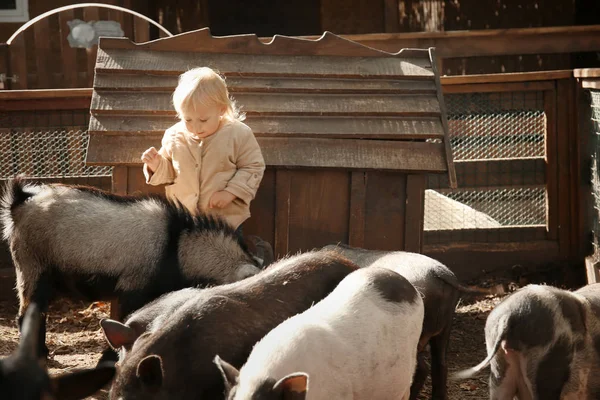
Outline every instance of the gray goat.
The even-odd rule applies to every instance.
[[[119,299],[118,318],[122,320],[125,316],[163,294],[186,287],[230,283],[255,274],[260,271],[258,264],[234,230],[220,219],[207,216],[194,216],[181,207],[158,197],[134,197],[113,195],[93,188],[58,184],[28,184],[19,178],[7,183],[0,206],[0,217],[16,269],[17,289],[20,303],[19,324],[28,305],[35,300],[43,314],[54,295],[96,300]],[[47,353],[45,345],[45,318],[40,331],[40,351]]]

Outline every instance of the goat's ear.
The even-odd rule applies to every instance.
[[[116,350],[124,346],[129,346],[134,343],[138,336],[134,330],[130,327],[117,321],[109,319],[103,319],[99,322],[103,330],[105,338],[111,347]]]
[[[237,383],[237,379],[239,376],[239,372],[234,366],[223,360],[216,354],[214,362],[221,373],[222,377],[223,377],[226,390],[228,393]]]
[[[282,399],[287,400],[305,400],[308,389],[308,375],[304,373],[293,373],[282,378],[274,385],[273,390],[276,391],[281,391],[282,395]]]
[[[103,363],[92,369],[81,370],[63,374],[51,378],[51,383],[56,400],[73,400],[82,399],[92,395],[98,391],[112,380],[115,374],[115,366],[111,363]]]
[[[164,374],[161,357],[157,355],[148,355],[138,363],[137,370],[137,376],[143,384],[145,386],[152,391],[158,391],[162,385]]]
[[[38,359],[38,343],[40,331],[40,325],[41,315],[37,304],[31,303],[26,310],[21,327],[21,338],[19,343],[18,352],[19,356],[31,359]]]

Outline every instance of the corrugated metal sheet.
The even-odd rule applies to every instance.
[[[179,74],[193,67],[206,66],[216,69],[226,77],[231,93],[247,116],[246,122],[253,130],[261,145],[267,165],[289,167],[380,169],[449,173],[451,182],[455,181],[447,135],[444,105],[432,49],[405,49],[393,54],[370,48],[329,33],[316,40],[276,36],[270,43],[263,43],[254,35],[212,37],[208,28],[138,45],[124,38],[101,38],[97,57],[89,130],[91,138],[86,162],[93,164],[128,165],[140,163],[140,154],[151,145],[158,146],[165,129],[177,121],[170,98]]]

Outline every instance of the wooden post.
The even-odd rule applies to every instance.
[[[427,175],[423,174],[408,174],[407,179],[405,219],[405,231],[404,250],[407,251],[421,253],[423,246],[424,203],[424,197],[427,186]]]
[[[276,169],[275,190],[275,232],[274,249],[276,260],[287,254],[289,246],[289,225],[291,178],[291,172],[284,169]]]
[[[366,216],[365,212],[366,202],[366,193],[368,172],[363,171],[351,171],[351,177],[350,200],[349,231],[348,244],[355,247],[364,247],[365,239],[365,220]]]

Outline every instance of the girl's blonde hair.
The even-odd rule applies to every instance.
[[[190,70],[180,75],[178,85],[173,94],[173,104],[179,118],[184,114],[192,114],[197,104],[208,106],[226,107],[224,117],[231,121],[236,120],[241,121],[245,119],[245,115],[239,111],[234,101],[229,95],[225,79],[212,69],[207,67],[199,67]]]

